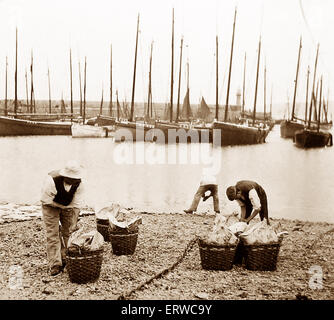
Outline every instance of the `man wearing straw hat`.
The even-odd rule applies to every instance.
[[[50,275],[54,276],[62,272],[65,266],[65,251],[70,234],[75,231],[77,223],[83,196],[81,179],[82,177],[82,167],[74,160],[70,160],[63,169],[52,171],[48,174],[43,186],[41,199],[42,205],[43,220],[45,225],[47,244],[47,254],[50,271]]]

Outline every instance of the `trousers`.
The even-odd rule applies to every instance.
[[[204,185],[200,186],[194,196],[191,206],[189,210],[194,211],[196,211],[200,200],[205,194],[208,191],[212,192],[211,193],[210,197],[211,195],[213,198],[214,210],[215,212],[219,212],[220,211],[219,206],[218,189],[218,185],[214,184],[207,184],[209,185]]]
[[[78,208],[73,208],[63,209],[46,205],[42,205],[42,209],[43,219],[45,227],[47,244],[46,246],[47,252],[48,264],[50,268],[54,266],[61,266],[65,260],[66,256],[66,250],[69,238],[71,233],[76,230],[79,215],[80,211]]]

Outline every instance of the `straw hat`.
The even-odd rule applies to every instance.
[[[59,171],[59,173],[61,176],[70,178],[75,179],[81,179],[82,177],[82,169],[78,162],[74,160],[71,160],[67,162],[65,167]]]

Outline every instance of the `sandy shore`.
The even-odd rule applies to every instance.
[[[16,219],[2,219],[0,226],[0,299],[120,299],[147,300],[156,299],[160,300],[183,299],[187,300],[202,299],[222,300],[227,299],[317,299],[334,300],[334,259],[332,246],[334,242],[334,224],[306,222],[294,220],[272,219],[272,225],[280,223],[282,230],[288,231],[289,235],[284,238],[280,252],[276,271],[268,272],[250,271],[240,266],[235,266],[229,271],[207,271],[202,269],[197,242],[189,247],[183,259],[179,259],[193,238],[205,234],[212,228],[214,215],[158,214],[141,213],[143,222],[141,226],[135,254],[131,256],[113,256],[110,243],[105,243],[102,269],[99,280],[93,283],[80,285],[71,283],[66,271],[56,277],[48,276],[47,269],[44,226],[40,216],[40,206],[31,206],[27,216],[30,220],[19,219],[26,206],[15,205],[20,214]],[[80,221],[90,228],[95,228],[95,218],[88,209]],[[315,269],[323,273],[313,287],[312,273]],[[22,282],[15,286],[17,270],[22,274]],[[161,276],[146,284],[146,282],[166,270]],[[1,204],[2,207],[10,204]]]

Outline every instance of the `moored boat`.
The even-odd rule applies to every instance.
[[[73,123],[71,127],[71,133],[73,138],[103,138],[112,137],[114,133],[114,127],[110,126],[111,127],[105,126],[94,126],[75,123]]]
[[[71,135],[71,122],[52,122],[34,121],[19,119],[12,118],[10,117],[0,116],[0,136],[15,136],[38,135]]]
[[[295,133],[294,141],[296,146],[302,148],[318,148],[328,146],[332,146],[333,144],[332,134],[330,132],[318,131],[317,131],[306,129],[302,130],[300,130]]]

